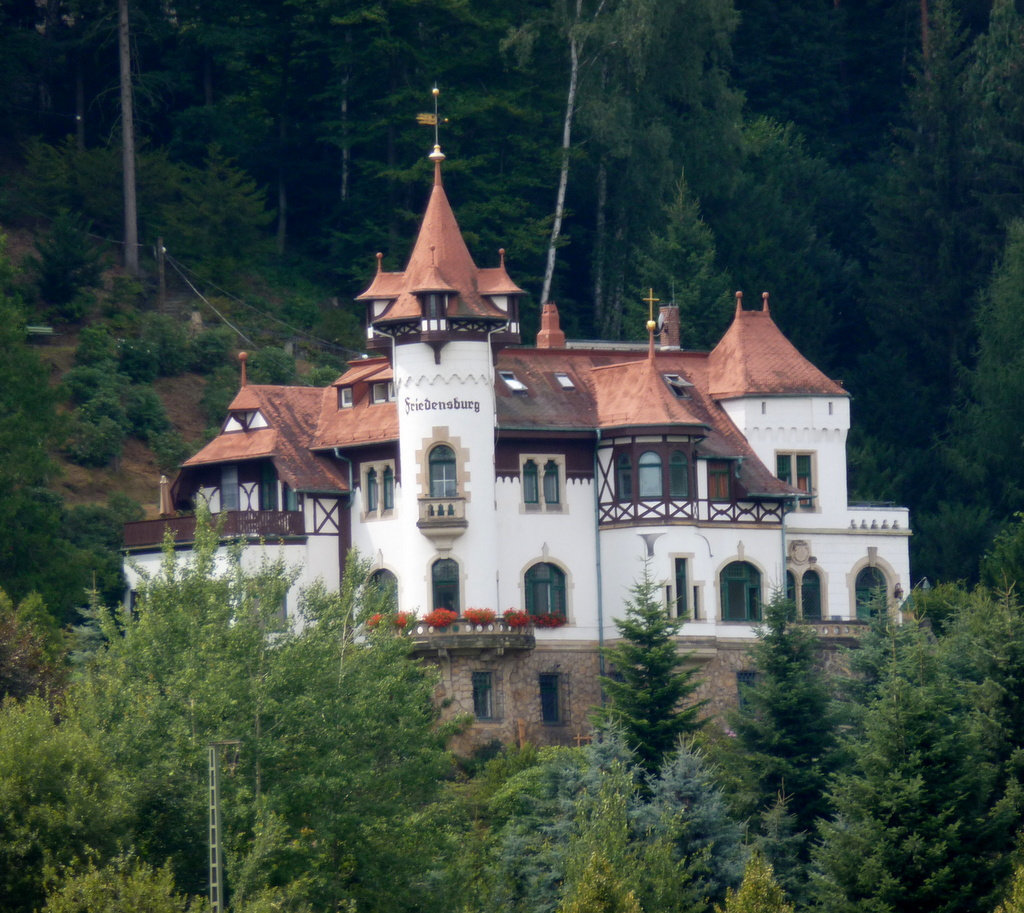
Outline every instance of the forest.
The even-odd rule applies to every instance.
[[[221,752],[228,898],[239,913],[279,910],[744,911],[1024,911],[1024,876],[1019,877],[1022,765],[1024,490],[1024,74],[1024,17],[1013,0],[214,0],[0,0],[0,606],[0,909],[12,911],[200,910],[205,906],[207,745],[240,740],[239,753]],[[355,556],[341,593],[306,593],[307,629],[282,632],[267,609],[288,579],[283,567],[216,575],[209,549],[148,581],[137,615],[121,610],[121,524],[144,509],[119,489],[100,501],[65,498],[57,484],[70,467],[113,471],[137,447],[168,473],[201,444],[170,420],[160,384],[184,378],[213,429],[238,385],[233,353],[244,346],[255,382],[328,384],[361,347],[359,294],[377,266],[401,267],[426,198],[435,131],[445,154],[445,187],[476,261],[489,267],[504,249],[510,274],[525,291],[524,338],[531,339],[542,301],[555,300],[571,338],[641,339],[647,289],[680,307],[684,348],[707,349],[729,323],[734,290],[770,291],[773,318],[798,349],[851,392],[850,497],[910,506],[912,577],[904,627],[878,622],[839,666],[826,665],[783,601],[771,606],[752,658],[758,673],[734,719],[699,725],[691,714],[679,741],[652,760],[647,742],[612,714],[589,747],[538,750],[527,745],[454,759],[433,707],[431,672],[409,661],[403,640],[365,632],[365,618],[391,610]],[[124,88],[131,86],[138,241],[126,231],[122,149]],[[168,282],[203,318],[198,329],[160,299],[156,245],[165,247]],[[62,365],[28,328],[73,341]],[[120,69],[119,40],[128,35],[127,79]]]

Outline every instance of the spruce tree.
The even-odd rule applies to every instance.
[[[774,879],[772,866],[756,853],[750,860],[742,883],[738,891],[729,890],[724,908],[716,906],[716,913],[793,913],[794,907],[786,901],[783,891]]]
[[[624,619],[614,619],[622,640],[603,651],[604,658],[612,665],[613,675],[600,677],[611,704],[597,710],[597,719],[618,727],[629,745],[636,753],[638,762],[650,773],[656,772],[665,756],[675,748],[681,735],[695,731],[703,725],[698,713],[706,701],[687,701],[700,684],[688,654],[680,654],[675,638],[682,623],[680,619],[671,619],[659,599],[659,586],[652,576],[649,562],[645,562],[641,579],[633,586]]]
[[[744,688],[742,704],[728,720],[737,738],[724,760],[732,779],[739,809],[746,815],[764,813],[782,799],[787,802],[795,829],[808,835],[827,808],[825,796],[830,759],[835,747],[835,724],[827,683],[817,664],[820,653],[817,635],[809,627],[792,622],[793,603],[778,597],[765,607],[764,622],[758,631],[758,643],[749,651],[758,674],[755,683]]]

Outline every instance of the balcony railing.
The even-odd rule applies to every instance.
[[[494,650],[501,655],[507,650],[532,650],[535,646],[534,626],[512,627],[501,618],[485,624],[475,624],[461,618],[445,627],[434,627],[421,620],[415,621],[406,630],[406,634],[413,642],[413,650],[418,653],[435,652],[441,654],[453,651],[475,652],[482,650]]]
[[[212,517],[217,524],[223,517],[222,538],[275,539],[301,537],[305,535],[303,511],[226,511]],[[151,548],[162,544],[167,530],[176,544],[188,544],[194,541],[196,521],[195,515],[179,517],[140,521],[124,524],[124,544],[127,549]]]
[[[465,514],[465,499],[460,497],[446,498],[421,497],[419,503],[417,526],[424,535],[433,540],[439,549],[450,548],[452,541],[463,533],[468,525]]]

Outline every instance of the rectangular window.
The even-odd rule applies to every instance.
[[[776,458],[777,468],[776,474],[779,479],[808,494],[813,493],[812,464],[812,454],[808,453],[779,453]],[[807,507],[812,505],[812,498],[800,500],[800,506]]]
[[[383,469],[383,510],[388,511],[393,510],[394,506],[394,472],[390,464]]]
[[[756,685],[757,676],[757,672],[752,670],[738,670],[736,674],[738,697],[738,701],[740,708],[745,708],[747,701],[747,694],[748,690]]]
[[[277,481],[273,466],[269,464],[264,464],[261,468],[260,497],[260,509],[268,511],[276,511],[278,506],[277,487]]]
[[[282,485],[282,491],[284,503],[284,509],[287,511],[295,511],[299,510],[299,504],[298,493],[286,485]]]
[[[473,671],[472,676],[472,688],[474,715],[479,720],[490,720],[494,718],[493,694],[493,674],[489,671]]]
[[[548,460],[544,466],[543,484],[544,498],[547,505],[558,505],[560,501],[559,467],[555,460]]]
[[[568,374],[561,372],[555,372],[554,376],[563,390],[571,390],[575,389],[575,386]]]
[[[535,505],[539,503],[539,493],[538,470],[536,462],[532,459],[527,461],[523,464],[522,475],[523,499],[525,504]]]
[[[222,467],[221,474],[221,510],[239,510],[239,492],[237,466],[231,465]]]
[[[708,461],[708,479],[709,499],[715,501],[730,501],[729,466],[728,461],[715,461]]]
[[[353,392],[351,387],[343,387],[339,389],[339,408],[350,408],[353,404]]]
[[[388,402],[389,397],[389,390],[390,384],[383,382],[379,382],[372,385],[372,402],[376,404]]]
[[[543,723],[556,723],[561,722],[561,712],[559,696],[560,675],[556,673],[541,673],[539,677],[539,685],[541,705],[541,714]]]
[[[674,559],[675,600],[672,608],[674,617],[682,619],[690,619],[690,614],[687,602],[688,592],[687,559],[683,558]]]

